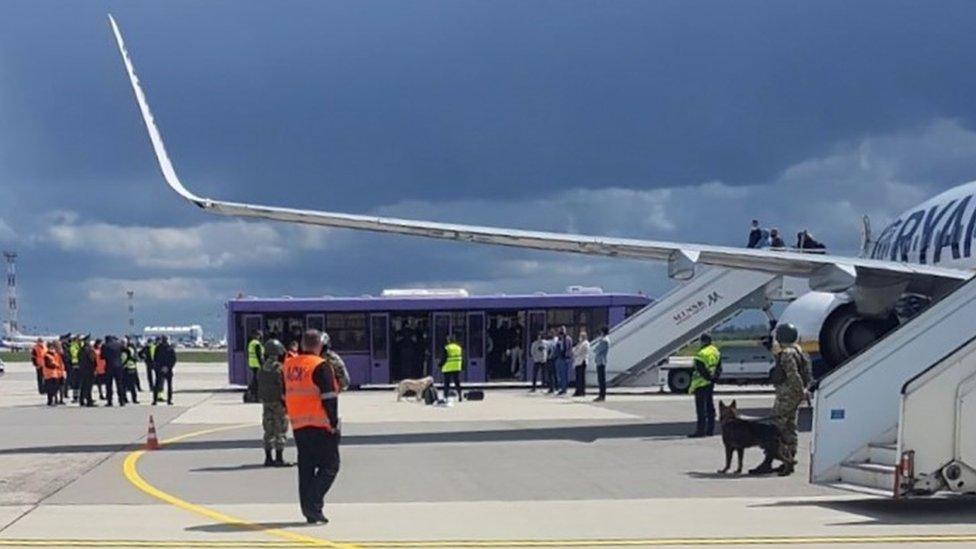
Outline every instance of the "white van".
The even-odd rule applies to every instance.
[[[769,384],[769,375],[774,363],[774,359],[771,353],[759,344],[752,346],[728,346],[721,349],[722,357],[722,373],[718,383],[723,384]],[[666,360],[659,368],[659,386],[667,385],[670,391],[676,393],[687,393],[690,385],[693,368],[693,357],[675,356]]]

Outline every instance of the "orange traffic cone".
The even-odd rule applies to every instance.
[[[149,422],[146,444],[146,450],[156,450],[160,448],[160,444],[157,435],[153,417],[154,416],[150,415]]]

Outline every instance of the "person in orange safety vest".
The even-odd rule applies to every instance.
[[[298,455],[299,497],[302,512],[308,523],[328,523],[323,513],[324,498],[338,474],[340,462],[339,450],[340,436],[340,422],[338,414],[338,396],[341,389],[335,372],[331,364],[319,355],[328,342],[328,335],[316,330],[307,330],[302,337],[302,354],[286,359],[283,370],[286,409],[292,428]]]

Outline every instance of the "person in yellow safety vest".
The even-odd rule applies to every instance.
[[[123,380],[125,391],[129,396],[129,401],[134,404],[138,404],[137,394],[139,382],[137,353],[134,346],[127,337],[122,340],[122,352]]]
[[[67,383],[62,385],[60,389],[61,397],[66,398],[69,385],[72,390],[72,402],[78,402],[78,398],[80,393],[80,376],[79,363],[81,350],[83,346],[82,339],[86,339],[87,336],[73,336],[68,346],[67,362]]]
[[[463,400],[460,379],[460,374],[463,368],[463,348],[458,344],[454,335],[449,335],[444,349],[445,353],[441,371],[443,375],[443,386],[444,400],[448,401],[449,388],[453,380],[457,393],[457,399],[459,402]]]
[[[258,374],[265,358],[264,347],[262,343],[262,332],[259,330],[254,330],[247,345],[248,386],[247,387],[247,392],[250,397],[250,402],[256,402],[258,394]]]
[[[154,371],[155,367],[153,362],[155,354],[156,343],[153,339],[149,339],[144,346],[139,349],[138,353],[138,357],[144,361],[146,372],[148,387],[151,392],[154,391],[155,386],[154,375]]]
[[[712,337],[708,334],[703,334],[700,338],[701,347],[694,357],[694,366],[689,391],[695,398],[696,414],[697,418],[695,432],[689,435],[689,438],[694,438],[710,436],[714,435],[715,413],[713,396],[715,383],[721,362],[721,354],[717,347],[712,344]]]

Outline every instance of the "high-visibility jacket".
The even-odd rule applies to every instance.
[[[157,345],[154,343],[150,343],[148,346],[148,354],[150,361],[154,361],[155,357],[155,354]]]
[[[249,368],[256,369],[260,368],[264,352],[262,343],[257,339],[252,339],[248,342],[247,349],[247,363]]]
[[[77,340],[73,340],[69,343],[68,350],[68,355],[70,363],[73,367],[77,367],[78,365],[81,346],[80,342]]]
[[[293,430],[309,427],[320,428],[332,433],[330,419],[323,403],[323,398],[330,398],[338,395],[341,389],[333,374],[333,386],[331,392],[323,393],[313,378],[314,370],[325,361],[319,356],[303,354],[295,357],[286,359],[284,367],[285,401],[288,416]]]
[[[123,367],[127,370],[136,371],[138,366],[137,354],[135,348],[131,346],[123,348],[122,354],[123,358]]]
[[[42,372],[44,380],[55,380],[61,378],[61,372],[63,365],[59,355],[53,350],[48,350],[45,354],[43,360],[43,368]]]
[[[694,360],[699,361],[703,364],[708,372],[710,377],[714,377],[714,375],[717,370],[721,357],[720,352],[716,346],[710,344],[702,347],[695,356]],[[710,385],[714,382],[704,378],[695,370],[693,370],[691,382],[689,388],[689,393],[693,393],[699,389]]]
[[[95,375],[104,375],[106,372],[106,362],[102,356],[101,347],[94,349],[96,360]]]
[[[445,347],[445,361],[441,369],[442,373],[449,373],[460,372],[463,367],[463,351],[460,345],[456,343],[448,343]]]
[[[35,344],[31,351],[31,356],[32,362],[36,369],[41,369],[44,365],[44,358],[47,351],[47,347],[43,343]]]

